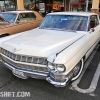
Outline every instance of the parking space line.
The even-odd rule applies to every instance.
[[[72,83],[72,86],[74,89],[75,90],[82,93],[91,93],[96,89],[97,85],[100,75],[100,61],[99,63],[93,78],[89,88],[87,89],[82,89],[78,87],[78,85],[87,68],[88,68],[88,66],[90,63],[92,59],[97,51],[98,47],[99,49],[99,44],[95,49],[91,55],[88,59],[84,66],[84,71],[83,69],[82,73],[78,79]]]

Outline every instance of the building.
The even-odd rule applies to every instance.
[[[100,9],[99,4],[100,6],[99,2],[100,0],[0,0],[1,3],[1,1],[4,2],[4,6],[2,6],[0,5],[1,7],[5,7],[6,10],[12,9],[25,10],[23,9],[32,10],[36,10],[41,12],[42,13],[50,12],[65,11],[90,11],[98,13],[99,11],[99,7]]]

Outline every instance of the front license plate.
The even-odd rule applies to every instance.
[[[11,71],[16,75],[23,77],[25,77],[24,73],[19,71],[15,69]]]

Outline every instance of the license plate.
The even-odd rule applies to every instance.
[[[14,69],[12,72],[16,75],[23,77],[25,77],[24,73]]]

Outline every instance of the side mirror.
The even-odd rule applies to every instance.
[[[95,30],[96,29],[92,28],[91,27],[90,32],[94,32]]]

